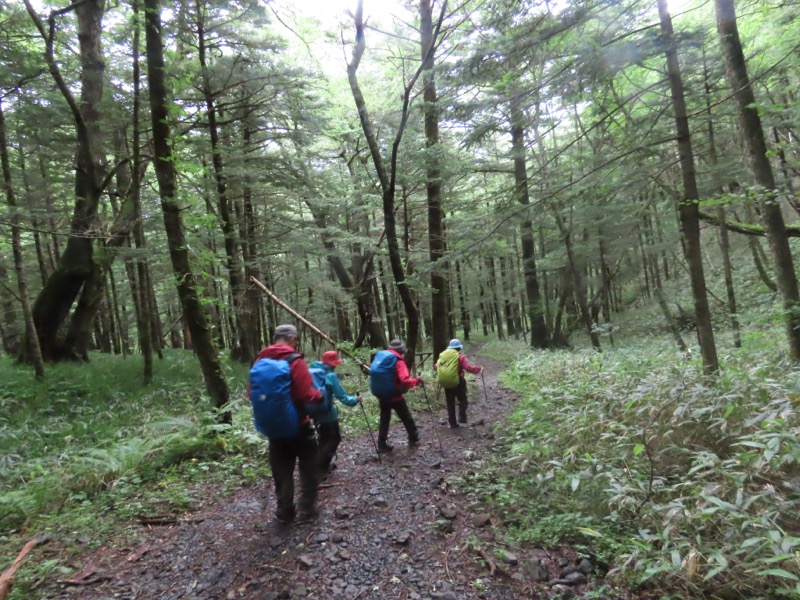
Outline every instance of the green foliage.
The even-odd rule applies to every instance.
[[[127,486],[133,478],[140,482],[155,478],[168,467],[192,459],[213,459],[224,454],[231,442],[214,422],[200,391],[202,381],[196,361],[190,353],[168,353],[166,360],[159,364],[153,386],[144,389],[139,381],[140,363],[97,354],[89,364],[62,364],[52,366],[44,383],[32,380],[29,371],[5,361],[0,364],[1,376],[5,384],[0,400],[0,523],[4,530],[30,524],[43,515],[62,512],[90,500],[101,492]],[[246,445],[247,439],[233,438],[236,445]]]
[[[504,376],[505,383],[525,393],[509,422],[502,462],[473,474],[470,484],[507,511],[509,534],[518,541],[551,544],[561,541],[586,544],[616,567],[612,575],[699,597],[713,589],[754,598],[781,587],[795,588],[800,536],[800,444],[797,439],[800,369],[782,362],[772,338],[769,344],[754,345],[727,359],[722,375],[713,382],[704,377],[700,364],[687,360],[665,343],[654,341],[614,352],[536,352],[521,358]]]

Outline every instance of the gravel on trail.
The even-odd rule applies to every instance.
[[[69,584],[44,583],[47,598],[205,600],[271,600],[280,598],[442,600],[537,598],[569,598],[579,596],[593,578],[593,565],[570,548],[514,548],[502,542],[503,520],[489,507],[448,485],[448,478],[481,468],[477,461],[496,445],[493,428],[511,412],[516,395],[496,383],[501,364],[479,355],[470,361],[484,366],[487,402],[479,375],[470,397],[469,425],[450,430],[441,397],[435,414],[411,409],[421,432],[421,445],[409,449],[402,425],[393,413],[389,442],[396,447],[379,462],[369,433],[342,441],[336,461],[338,468],[320,484],[319,515],[315,520],[282,525],[274,521],[275,498],[271,479],[242,489],[223,499],[209,498],[201,509],[166,524],[146,527],[141,533],[141,545],[117,548],[112,541],[84,556]],[[616,593],[601,597],[619,598],[632,596]],[[428,384],[432,403],[435,388]]]

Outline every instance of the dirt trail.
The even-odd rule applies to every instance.
[[[273,521],[274,499],[271,480],[239,491],[229,498],[209,504],[170,527],[153,527],[142,534],[143,544],[132,548],[99,548],[79,566],[94,569],[92,585],[53,587],[47,598],[125,599],[236,599],[267,600],[280,598],[355,599],[408,599],[527,598],[570,597],[579,588],[533,582],[535,578],[552,580],[574,557],[568,550],[510,549],[495,540],[503,523],[486,507],[448,488],[447,478],[477,468],[474,460],[493,450],[492,428],[511,411],[516,396],[496,384],[500,364],[480,356],[472,361],[483,365],[488,403],[484,400],[482,387],[471,396],[470,426],[450,431],[444,409],[431,414],[414,411],[423,440],[418,448],[408,449],[402,425],[393,417],[389,440],[396,449],[379,464],[369,434],[342,441],[337,459],[338,469],[321,485],[318,520],[282,526]],[[506,548],[511,555],[499,559],[496,549]]]

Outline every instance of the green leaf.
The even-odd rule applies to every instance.
[[[601,533],[597,531],[587,527],[577,527],[577,530],[583,533],[592,537],[595,537],[600,538],[605,537]]]
[[[633,452],[634,456],[639,456],[645,449],[645,445],[643,444],[638,444],[633,448]]]
[[[782,569],[767,569],[758,572],[755,574],[762,576],[769,576],[780,577],[789,579],[797,581],[800,580],[798,576],[792,573]]]
[[[722,500],[714,496],[702,496],[705,500],[720,507],[720,508],[724,508],[732,511],[736,511],[737,507],[730,503]]]

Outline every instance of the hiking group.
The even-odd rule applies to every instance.
[[[299,339],[297,328],[289,323],[276,328],[270,345],[262,350],[250,370],[250,395],[255,426],[269,440],[269,460],[277,499],[276,518],[283,524],[291,522],[299,512],[301,518],[317,517],[317,496],[320,479],[336,469],[333,458],[341,441],[338,410],[333,398],[352,408],[361,402],[360,394],[348,396],[334,371],[342,362],[336,350],[324,352],[319,360],[308,366],[298,349]],[[405,428],[409,447],[418,446],[420,434],[405,399],[407,390],[426,385],[421,377],[411,377],[405,361],[406,345],[400,340],[393,340],[388,348],[375,354],[370,367],[370,391],[379,401],[380,415],[377,448],[378,453],[392,452],[393,448],[388,442],[391,413],[395,412]],[[461,341],[453,338],[434,366],[439,384],[445,390],[450,428],[456,428],[467,421],[467,389],[464,372],[479,373],[483,367],[470,365],[463,353]],[[294,467],[299,469],[300,492],[297,508],[294,501]],[[458,403],[458,423],[456,419],[456,399]]]

